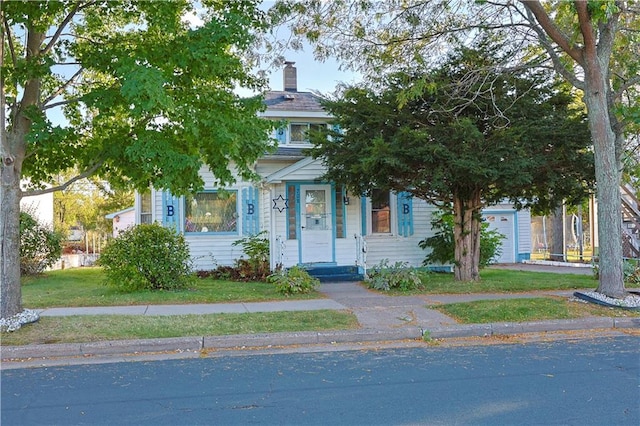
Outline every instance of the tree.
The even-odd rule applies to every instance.
[[[1,1],[1,93],[2,129],[0,151],[0,255],[1,318],[7,318],[21,312],[19,257],[19,201],[22,196],[64,189],[80,178],[95,175],[109,182],[113,188],[147,188],[151,185],[179,194],[199,189],[203,183],[197,172],[207,164],[221,185],[233,180],[231,163],[242,177],[253,177],[252,163],[270,146],[268,135],[272,124],[256,115],[264,107],[260,97],[242,99],[234,93],[235,86],[260,89],[265,81],[247,72],[250,68],[243,57],[257,33],[265,29],[265,19],[255,0],[213,0],[160,2],[80,0],[76,1]],[[79,174],[66,182],[50,188],[41,186],[68,169],[79,169]],[[20,181],[28,177],[31,184],[29,191],[21,190]],[[61,125],[54,117],[65,119]]]
[[[54,226],[57,231],[67,235],[72,226],[81,225],[84,230],[97,231],[101,234],[111,234],[114,225],[111,220],[105,219],[105,215],[134,206],[134,192],[130,190],[113,190],[107,183],[92,179],[83,179],[73,183],[65,189],[54,194],[54,209],[55,213]],[[62,184],[72,176],[67,175],[62,178]]]
[[[427,69],[440,61],[452,42],[468,42],[485,32],[508,32],[513,44],[521,46],[520,53],[509,58],[509,62],[551,67],[568,82],[581,91],[586,105],[594,148],[597,186],[600,253],[600,270],[598,292],[617,298],[625,296],[622,258],[621,213],[619,190],[622,151],[626,126],[639,115],[640,57],[640,9],[636,1],[609,0],[597,1],[585,0],[544,2],[529,0],[454,1],[448,0],[418,1],[390,0],[386,1],[330,2],[280,0],[271,11],[276,22],[287,22],[292,30],[294,48],[302,38],[312,42],[317,59],[335,56],[345,66],[359,71],[366,77],[374,76],[385,70],[411,66],[415,69]],[[277,52],[284,42],[266,42],[267,48]]]
[[[425,76],[402,73],[394,73],[381,80],[378,91],[361,87],[348,87],[339,99],[325,102],[325,107],[334,116],[341,131],[332,131],[329,138],[318,137],[311,139],[316,145],[312,155],[323,158],[328,170],[325,177],[347,186],[353,193],[369,194],[373,188],[407,192],[445,209],[451,208],[454,216],[455,278],[462,281],[479,281],[481,212],[484,207],[509,199],[518,206],[535,205],[540,209],[547,209],[566,198],[579,199],[587,196],[592,178],[592,156],[588,149],[589,135],[581,113],[570,108],[573,98],[553,85],[548,72],[535,73],[526,68],[494,74],[495,62],[503,62],[500,56],[511,54],[490,40],[473,49],[462,47],[452,52],[442,66]],[[474,71],[476,76],[471,88],[478,94],[472,102],[456,96],[461,79]],[[397,99],[407,92],[414,94],[399,106]]]

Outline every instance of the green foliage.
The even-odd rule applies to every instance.
[[[109,241],[101,254],[98,262],[104,269],[107,280],[107,284],[121,291],[128,292],[143,290],[175,290],[187,288],[195,279],[191,271],[191,261],[188,247],[182,235],[176,233],[173,229],[165,228],[157,224],[141,224],[123,231],[117,238]]]
[[[267,231],[263,231],[255,235],[249,236],[234,242],[232,245],[237,246],[241,246],[248,259],[240,259],[236,260],[234,270],[230,279],[245,281],[264,281],[270,273],[269,254],[269,239],[264,237]]]
[[[406,262],[397,262],[390,266],[388,259],[385,259],[369,271],[366,281],[369,287],[377,290],[388,291],[392,289],[397,289],[403,291],[413,290],[423,288],[422,281],[419,274],[415,268],[410,268]]]
[[[501,43],[484,39],[472,48],[457,47],[440,67],[429,72],[400,72],[382,76],[375,90],[362,85],[346,87],[337,100],[325,100],[324,104],[342,131],[327,131],[325,135],[312,137],[314,157],[323,159],[328,167],[325,178],[346,185],[352,193],[367,193],[373,188],[409,191],[415,196],[440,205],[451,203],[455,197],[467,204],[478,191],[483,202],[490,204],[509,199],[517,205],[535,206],[545,211],[566,198],[573,202],[586,196],[594,181],[593,156],[589,149],[591,143],[583,112],[573,106],[573,98],[566,87],[555,84],[553,76],[547,72],[529,70],[502,72],[488,71],[498,66],[510,53]],[[476,95],[472,102],[459,95],[460,89]]]
[[[62,251],[62,235],[39,223],[32,215],[27,212],[20,212],[20,267],[21,273],[28,275],[33,275],[42,273],[45,269],[51,266],[61,257]]]
[[[308,293],[314,290],[320,284],[319,280],[310,276],[306,270],[298,266],[295,266],[278,271],[268,277],[268,282],[275,284],[277,291],[283,294],[288,295],[302,293]]]
[[[627,259],[623,265],[624,283],[632,287],[640,287],[640,261],[636,259]]]
[[[112,220],[105,219],[105,215],[134,206],[134,192],[130,190],[115,190],[104,182],[97,179],[83,179],[76,182],[65,189],[54,193],[55,229],[67,235],[71,227],[80,225],[86,231],[97,231],[103,234],[111,234],[113,225]],[[72,176],[72,173],[64,173],[58,181],[62,183]]]
[[[176,194],[184,194],[203,185],[198,172],[205,163],[222,185],[235,179],[228,163],[233,163],[242,177],[255,176],[251,165],[270,148],[269,133],[274,124],[257,114],[264,108],[262,96],[242,98],[234,91],[236,87],[258,90],[265,86],[264,78],[253,74],[246,55],[258,34],[266,30],[265,16],[254,0],[223,1],[115,2],[101,0],[79,5],[66,2],[3,2],[3,28],[7,39],[11,39],[11,53],[7,47],[2,71],[8,111],[9,132],[15,132],[18,151],[27,152],[21,169],[34,185],[53,182],[59,173],[72,169],[87,175],[96,174],[114,187],[165,188]],[[64,115],[65,125],[51,121],[49,117]],[[34,40],[39,49],[26,49],[25,40]],[[29,122],[25,128],[12,125]],[[68,71],[60,74],[60,66]],[[58,113],[49,115],[44,110]]]
[[[269,239],[264,237],[266,230],[259,233],[243,238],[234,242],[232,246],[241,246],[245,255],[247,255],[248,259],[242,258],[236,259],[233,266],[220,266],[211,271],[198,271],[197,275],[202,278],[207,277],[229,280],[247,282],[264,282],[271,273],[269,259]]]
[[[442,264],[442,265],[455,264],[453,232],[454,218],[452,214],[441,211],[437,214],[433,215],[431,226],[437,233],[433,236],[422,240],[417,244],[423,249],[431,248],[432,251],[424,258],[423,265]],[[487,222],[481,223],[480,242],[480,254],[479,267],[483,268],[494,262],[502,253],[501,246],[505,236],[496,230],[490,230]]]

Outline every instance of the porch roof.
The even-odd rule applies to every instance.
[[[321,164],[321,159],[314,159],[310,157],[307,157],[299,161],[275,172],[265,177],[264,181],[267,183],[278,183],[291,177],[295,173],[312,165],[317,165]],[[321,174],[318,170],[324,169],[315,167],[314,170],[310,170],[309,174],[305,175],[305,180],[318,178]],[[293,180],[300,180],[298,175],[297,179],[290,179]]]

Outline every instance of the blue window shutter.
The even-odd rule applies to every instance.
[[[259,198],[258,189],[253,187],[246,187],[242,189],[242,205],[241,207],[243,235],[248,236],[259,234],[259,219],[258,200]]]
[[[362,227],[361,231],[361,235],[364,236],[366,235],[367,227],[367,207],[366,198],[365,196],[361,196],[361,223]]]
[[[162,196],[162,207],[163,211],[162,215],[163,221],[162,225],[168,228],[172,228],[178,232],[182,231],[181,230],[180,221],[180,198],[172,195],[169,191],[163,191]]]
[[[405,237],[413,235],[413,222],[412,199],[411,193],[406,192],[399,192],[397,196],[398,235]]]
[[[276,128],[275,133],[276,131],[276,138],[278,142],[278,144],[286,144],[287,142],[287,127],[279,127],[281,128]]]

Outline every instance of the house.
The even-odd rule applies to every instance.
[[[53,229],[54,221],[54,200],[53,193],[39,194],[41,195],[25,196],[20,199],[20,205],[21,211],[27,212],[33,216],[40,224],[47,226]],[[27,184],[27,180],[23,182],[23,187]]]
[[[306,131],[317,126],[326,126],[331,118],[323,109],[316,94],[297,90],[296,68],[289,62],[284,69],[284,90],[268,92],[264,117],[280,121],[286,119],[287,125],[276,130],[274,136],[278,141],[278,150],[260,159],[255,166],[261,182],[239,181],[220,194],[213,185],[214,177],[206,168],[201,171],[205,184],[205,191],[189,197],[174,197],[168,192],[152,190],[145,194],[137,194],[135,207],[137,223],[159,222],[183,232],[189,245],[196,269],[212,269],[219,265],[230,265],[242,255],[241,248],[232,244],[241,238],[264,231],[270,240],[271,267],[300,265],[319,270],[362,274],[367,267],[371,267],[386,259],[391,263],[400,261],[419,267],[427,253],[417,245],[419,241],[434,234],[429,223],[436,207],[405,193],[374,191],[370,198],[348,193],[342,186],[322,180],[325,169],[321,160],[305,156],[302,150],[310,146],[306,138]],[[490,225],[507,235],[500,262],[517,262],[530,257],[530,217],[528,211],[516,212],[510,205],[499,205],[484,213]]]
[[[120,233],[129,227],[135,225],[136,216],[134,207],[130,207],[116,212],[105,215],[105,218],[113,221],[112,224],[112,233],[113,237],[117,237]]]

